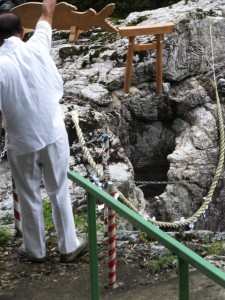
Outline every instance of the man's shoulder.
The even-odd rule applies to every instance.
[[[6,39],[5,40],[3,44],[0,48],[0,57],[7,55],[13,52],[19,47],[25,46],[24,45],[25,43],[19,38],[15,36],[12,36]]]

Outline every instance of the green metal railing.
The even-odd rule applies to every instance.
[[[84,178],[74,171],[68,171],[68,178],[86,190],[87,194],[88,216],[88,232],[90,257],[91,287],[91,292],[92,300],[96,300],[100,299],[99,292],[98,265],[97,237],[96,226],[96,199],[101,202],[104,203],[125,218],[131,223],[174,253],[178,258],[178,276],[179,296],[179,300],[189,300],[189,264],[211,279],[218,284],[225,288],[225,273],[198,255],[182,244],[152,224],[123,204],[112,197],[107,193],[99,188],[88,180]]]

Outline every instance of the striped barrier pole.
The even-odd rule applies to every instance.
[[[104,180],[107,181],[109,176],[109,135],[108,130],[109,129],[105,128],[105,132],[102,137],[102,144],[103,152],[102,159],[102,163],[104,175]]]
[[[104,220],[104,238],[107,238],[108,236],[108,212],[109,214],[108,206],[106,205],[104,205],[104,214],[103,212],[104,216],[103,214]]]
[[[22,237],[22,229],[21,222],[20,207],[18,195],[16,191],[16,188],[15,183],[13,178],[12,177],[12,181],[13,197],[13,201],[14,213],[15,231],[15,237]]]
[[[109,286],[114,289],[114,288],[118,287],[116,280],[116,219],[116,214],[114,210],[110,208],[109,207],[108,214],[108,274]],[[108,182],[107,192],[113,197],[118,200],[119,194],[113,182]]]
[[[103,149],[102,156],[102,164],[104,176],[104,180],[106,183],[109,178],[109,136],[108,129],[106,126],[105,131],[105,132],[102,137],[102,151]],[[104,238],[107,238],[108,236],[108,209],[107,205],[104,205]]]

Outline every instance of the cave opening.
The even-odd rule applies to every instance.
[[[163,193],[166,187],[167,177],[167,173],[169,169],[169,163],[165,162],[164,164],[156,165],[151,165],[138,168],[134,168],[134,176],[135,184],[141,189],[144,194],[146,200],[149,200],[154,197]]]

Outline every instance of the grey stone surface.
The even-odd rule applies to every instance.
[[[143,167],[150,170],[156,166],[168,166],[168,173],[163,175],[171,182],[178,181],[177,185],[167,184],[164,192],[157,195],[157,199],[152,199],[148,205],[150,215],[162,220],[176,221],[183,217],[187,218],[200,207],[209,189],[216,168],[220,148],[215,90],[212,84],[213,76],[213,59],[221,102],[224,109],[224,88],[225,68],[224,64],[225,26],[225,3],[221,1],[201,0],[197,1],[182,1],[172,6],[155,10],[130,14],[120,25],[131,23],[140,25],[170,22],[174,22],[175,28],[174,33],[164,36],[163,59],[163,69],[164,91],[161,96],[155,93],[156,61],[155,51],[135,53],[132,76],[132,86],[129,93],[124,93],[122,89],[123,85],[128,42],[127,38],[121,39],[117,33],[104,33],[94,30],[81,35],[75,45],[68,43],[68,32],[54,31],[53,40],[52,56],[58,67],[64,81],[65,91],[61,106],[66,114],[66,124],[70,138],[71,154],[74,158],[71,168],[80,164],[86,168],[83,174],[93,174],[83,154],[72,122],[67,112],[72,109],[76,110],[79,116],[81,129],[94,160],[101,166],[102,156],[101,136],[107,126],[111,135],[110,164],[126,164],[136,170]],[[225,230],[225,208],[222,200],[225,195],[223,173],[206,214],[206,219],[200,219],[197,225],[204,229]],[[131,180],[125,190],[130,201],[143,204],[143,194],[136,190],[134,179],[131,175],[133,170],[126,175]],[[139,42],[147,43],[155,37],[138,37]],[[143,22],[139,23],[140,17],[145,17]],[[184,179],[190,182],[181,184]]]

